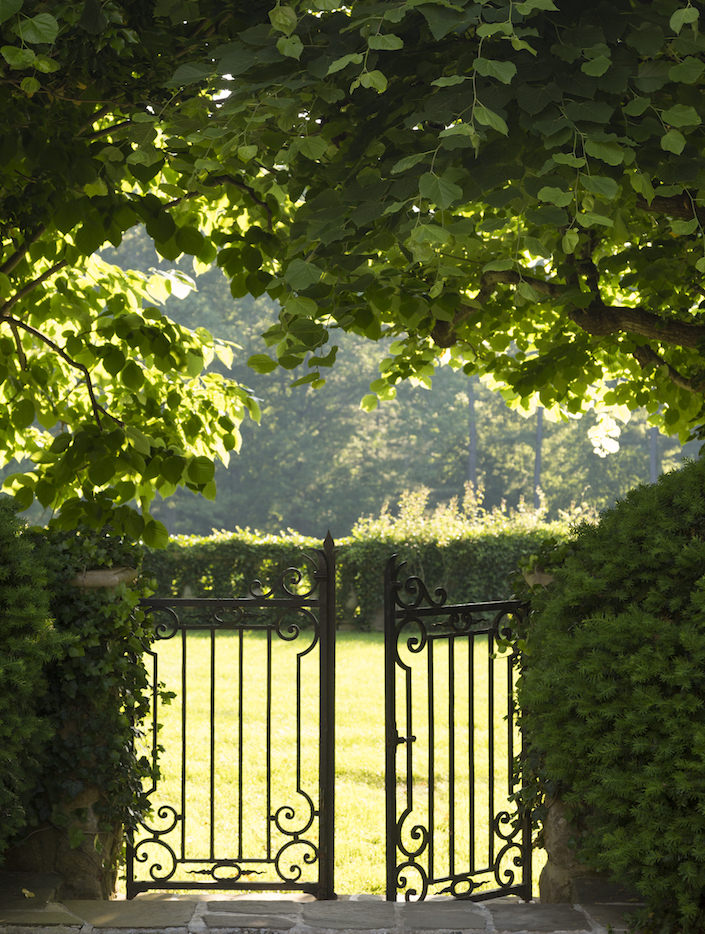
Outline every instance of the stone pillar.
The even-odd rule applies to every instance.
[[[565,806],[560,799],[553,799],[548,805],[543,827],[544,846],[548,856],[547,862],[541,873],[539,882],[540,900],[544,903],[573,903],[573,881],[577,878],[584,878],[595,874],[577,859],[574,844],[576,832],[567,819]]]

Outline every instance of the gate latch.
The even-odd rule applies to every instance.
[[[407,737],[403,737],[397,734],[396,739],[396,743],[397,745],[409,743],[412,743],[416,741],[416,736],[412,735]]]

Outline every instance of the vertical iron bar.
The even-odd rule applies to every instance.
[[[210,847],[210,859],[214,860],[215,796],[215,629],[211,627],[210,632],[210,777],[210,811],[209,815],[210,821],[209,835]]]
[[[319,864],[318,899],[334,899],[334,842],[335,786],[335,631],[336,618],[335,597],[335,545],[329,530],[318,556],[320,573],[319,582],[319,626],[320,706],[319,721],[320,739],[319,762]]]
[[[449,871],[452,877],[455,872],[455,753],[455,724],[454,720],[455,700],[454,669],[454,636],[450,634],[448,644],[449,686],[448,700],[449,740]]]
[[[434,876],[434,840],[435,818],[435,733],[434,710],[435,693],[434,688],[434,663],[433,652],[434,640],[429,638],[427,648],[428,692],[427,696],[428,706],[428,832],[428,880],[432,880]]]
[[[397,901],[396,864],[397,845],[396,838],[396,754],[398,737],[396,720],[395,671],[395,612],[393,586],[396,576],[396,554],[386,564],[384,578],[384,623],[385,687],[385,806],[386,828],[386,901]]]
[[[241,627],[238,631],[239,640],[238,647],[238,772],[238,859],[243,859],[243,749],[244,745],[243,726],[243,676],[244,646],[244,632]]]
[[[507,663],[507,713],[508,735],[508,794],[510,797],[514,789],[514,771],[513,767],[514,759],[514,740],[515,720],[513,706],[513,682],[512,655],[508,652]]]
[[[272,759],[271,752],[272,702],[272,629],[267,627],[267,651],[266,688],[267,692],[266,707],[266,770],[267,776],[266,783],[266,814],[265,818],[267,847],[267,859],[271,860],[272,856],[271,813],[271,763]]]
[[[181,801],[182,805],[181,814],[181,859],[185,860],[186,836],[186,757],[187,743],[186,739],[187,719],[187,651],[186,628],[182,626],[181,634],[182,638],[182,740],[181,763]]]
[[[494,779],[494,667],[492,658],[494,643],[494,629],[490,629],[487,636],[488,660],[488,755],[489,761],[488,784],[488,795],[489,861],[490,868],[494,865]]]
[[[468,640],[468,722],[469,738],[468,757],[469,803],[468,823],[469,827],[469,863],[470,871],[475,871],[475,829],[474,824],[475,802],[475,770],[474,741],[475,737],[474,706],[474,656],[475,636],[471,633]]]

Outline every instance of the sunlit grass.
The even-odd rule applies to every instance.
[[[272,859],[290,838],[281,829],[292,831],[308,823],[310,815],[306,795],[317,801],[318,735],[318,646],[313,646],[311,629],[290,641],[259,633],[219,632],[212,644],[209,632],[186,635],[186,662],[182,663],[182,634],[158,643],[158,677],[178,698],[159,709],[162,777],[154,797],[155,811],[163,804],[180,811],[182,783],[185,796],[184,819],[163,839],[178,856],[190,859],[171,879],[197,881],[209,878],[198,872],[219,859],[245,860],[256,881],[278,881],[276,869],[261,860]],[[486,640],[478,639],[472,660],[467,653],[467,640],[457,639],[451,661],[445,639],[433,647],[433,698],[428,692],[429,649],[415,655],[402,646],[401,658],[412,666],[413,703],[411,729],[407,729],[401,678],[397,682],[397,723],[400,734],[413,733],[414,808],[404,828],[404,841],[412,824],[428,824],[430,807],[434,817],[436,875],[467,871],[473,858],[476,871],[486,867],[489,836],[489,740],[494,744],[494,810],[507,806],[507,693],[506,666],[497,664],[492,696],[496,712],[492,731],[488,724],[489,666]],[[384,723],[384,648],[381,634],[339,633],[337,637],[336,676],[335,888],[338,893],[383,893],[385,884]],[[279,863],[285,875],[292,875],[291,865],[301,866],[301,880],[315,881],[318,867],[305,863],[306,846],[290,846]],[[300,757],[296,755],[297,666],[302,688],[300,703]],[[448,707],[448,677],[451,670],[456,702],[452,727]],[[433,711],[433,782],[430,778],[428,712]],[[406,791],[401,778],[397,787],[399,814],[405,806]],[[474,807],[470,809],[469,777],[471,761],[475,775]],[[317,820],[302,836],[317,844]],[[397,760],[400,775],[405,762],[406,746],[400,745]],[[185,734],[182,712],[183,674],[186,678]],[[272,698],[267,697],[268,666],[272,675]],[[215,712],[213,738],[210,731],[211,703]],[[186,765],[182,776],[181,759],[184,736]],[[150,823],[161,828],[167,823],[153,816]],[[216,676],[211,697],[211,659]],[[220,869],[219,878],[226,878],[233,870]],[[138,867],[138,878],[147,878],[144,867]],[[279,825],[267,817],[279,812]],[[451,735],[455,746],[451,770]]]

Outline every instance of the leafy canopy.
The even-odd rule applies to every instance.
[[[686,435],[703,421],[703,326],[699,313],[705,269],[703,188],[704,38],[699,29],[699,6],[680,0],[580,2],[576,0],[384,0],[339,4],[329,0],[290,0],[201,59],[178,67],[172,83],[228,90],[209,113],[205,134],[236,127],[241,135],[228,142],[265,207],[257,227],[233,221],[233,238],[217,260],[232,278],[234,295],[266,290],[283,305],[280,321],[266,336],[273,350],[250,361],[259,370],[308,362],[307,380],[317,383],[330,360],[324,348],[330,329],[342,328],[375,339],[384,333],[399,337],[363,407],[393,395],[396,382],[410,376],[430,381],[434,359],[490,375],[517,400],[533,398],[574,415],[595,403],[632,408],[644,404],[667,433]]]
[[[436,360],[493,377],[515,399],[540,401],[574,414],[594,404],[649,408],[655,422],[684,437],[703,422],[703,324],[698,317],[705,260],[702,223],[704,40],[698,30],[700,7],[674,0],[579,3],[574,0],[371,0],[339,5],[332,0],[263,4],[198,0],[0,0],[0,52],[4,73],[0,110],[7,131],[0,142],[0,394],[0,442],[9,457],[30,458],[32,467],[10,481],[22,505],[60,506],[62,523],[112,521],[121,530],[159,544],[166,532],[148,513],[152,495],[184,485],[213,496],[213,458],[226,459],[239,442],[237,424],[257,407],[245,389],[205,368],[216,353],[227,363],[231,349],[202,330],[189,332],[165,318],[155,302],[183,279],[125,273],[101,260],[96,251],[141,223],[167,262],[189,253],[200,270],[215,259],[229,278],[233,296],[268,294],[282,305],[279,321],[265,335],[271,351],[254,355],[250,364],[259,371],[306,366],[300,380],[318,386],[335,357],[328,335],[336,329],[397,338],[363,406],[394,395],[396,382],[411,377],[429,383]]]

